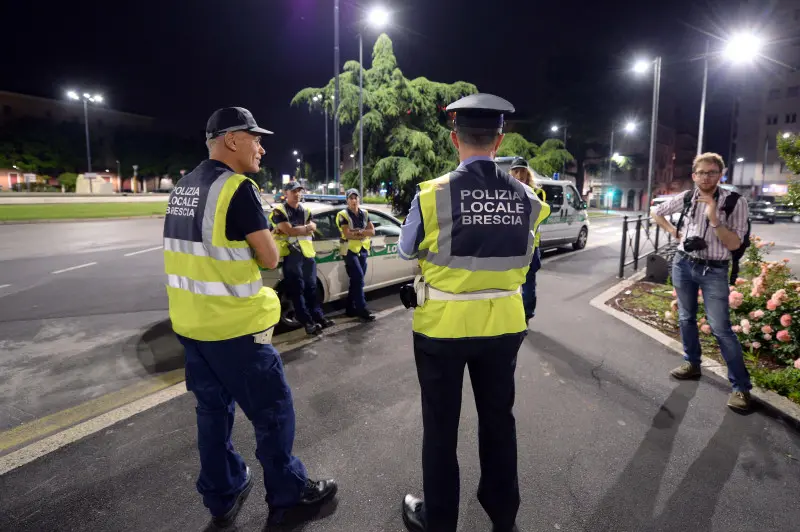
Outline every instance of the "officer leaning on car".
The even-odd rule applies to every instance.
[[[304,327],[307,334],[312,335],[318,334],[323,329],[334,325],[333,321],[325,317],[317,299],[316,253],[313,244],[313,235],[316,230],[316,225],[311,219],[311,212],[300,203],[304,187],[298,182],[290,182],[283,188],[287,199],[282,203],[276,205],[270,216],[279,253],[283,260],[283,275],[286,291],[293,304],[297,319]]]
[[[349,280],[349,287],[346,308],[346,315],[352,317],[358,317],[366,321],[372,321],[376,318],[367,308],[364,292],[365,277],[367,270],[367,260],[370,248],[370,237],[375,235],[375,229],[367,211],[360,207],[360,195],[356,189],[349,189],[346,193],[348,208],[337,213],[336,224],[339,229],[341,242],[340,253],[344,258],[345,265]]]

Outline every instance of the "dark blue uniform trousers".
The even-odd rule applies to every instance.
[[[323,319],[324,315],[317,300],[317,284],[316,263],[314,258],[307,258],[297,251],[293,251],[283,260],[283,274],[288,294],[293,304],[297,318],[303,325],[310,324]]]
[[[512,529],[520,504],[517,465],[517,450],[515,420],[512,412],[515,395],[514,375],[518,350],[525,336],[525,332],[496,338],[455,340],[433,339],[414,333],[415,357],[422,398],[423,434],[422,462],[424,495],[428,530],[440,532],[456,532],[459,509],[460,485],[457,445],[464,369],[468,367],[478,414],[479,452],[481,475],[477,494],[479,501],[496,527],[502,530]]]
[[[198,432],[198,445],[201,467],[197,488],[212,515],[222,515],[230,509],[246,481],[246,467],[242,458],[234,449],[231,438],[236,402],[254,426],[257,443],[256,455],[263,468],[267,502],[270,508],[283,508],[292,506],[299,501],[307,476],[303,463],[291,454],[295,435],[295,416],[291,392],[285,378],[281,358],[273,346],[255,343],[252,335],[223,341],[211,342],[198,341],[178,336],[185,349],[186,388],[195,394]]]
[[[536,274],[541,267],[541,252],[539,247],[535,248],[529,269],[526,275],[526,280],[522,287],[522,297],[525,310],[525,317],[529,318],[534,316],[537,302],[536,291]]]
[[[346,310],[357,312],[366,310],[366,301],[364,293],[365,277],[367,270],[367,265],[368,251],[362,248],[359,253],[355,253],[348,251],[344,258],[346,271],[349,277],[349,288],[346,306]]]

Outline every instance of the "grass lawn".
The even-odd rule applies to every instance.
[[[142,203],[84,203],[48,204],[0,205],[0,221],[13,221],[59,219],[104,218],[158,215],[164,215],[166,208],[166,202],[146,202]]]

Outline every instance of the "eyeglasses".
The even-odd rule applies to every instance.
[[[713,178],[719,177],[721,175],[721,171],[697,171],[693,173],[699,177],[705,177],[707,176]]]

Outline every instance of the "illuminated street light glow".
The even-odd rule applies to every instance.
[[[298,155],[298,151],[296,150],[294,150],[293,153],[293,155],[297,156]]]
[[[739,157],[736,161],[740,163],[745,161],[746,160],[742,157]]]
[[[614,152],[612,156],[612,158],[616,159],[620,158],[620,154],[618,152]]]
[[[91,99],[91,95],[89,93],[85,93],[84,92],[83,97],[87,99]]]
[[[762,47],[762,42],[760,38],[750,33],[740,33],[733,36],[727,43],[724,54],[730,61],[743,62],[753,60],[759,54]]]
[[[369,11],[368,15],[367,20],[370,26],[377,28],[381,28],[387,25],[390,17],[390,13],[386,9],[381,6],[375,6]]]
[[[103,99],[104,98],[100,95],[98,94],[94,96],[94,100],[93,101],[100,103],[102,103]]]
[[[782,136],[785,140],[786,139],[790,138],[791,134],[787,132],[782,135]]]
[[[554,125],[552,126],[550,127],[552,128],[550,128],[552,132],[555,132],[559,130],[558,126]]]
[[[630,133],[636,130],[636,124],[633,122],[629,122],[625,124],[624,130],[628,133]]]
[[[633,69],[634,73],[642,74],[648,71],[650,66],[651,61],[639,60],[634,64]]]
[[[71,99],[75,100],[79,100],[80,98],[78,94],[74,91],[68,91],[67,96]]]
[[[296,163],[300,163],[301,161],[302,160],[298,158],[296,161],[298,162]]]

